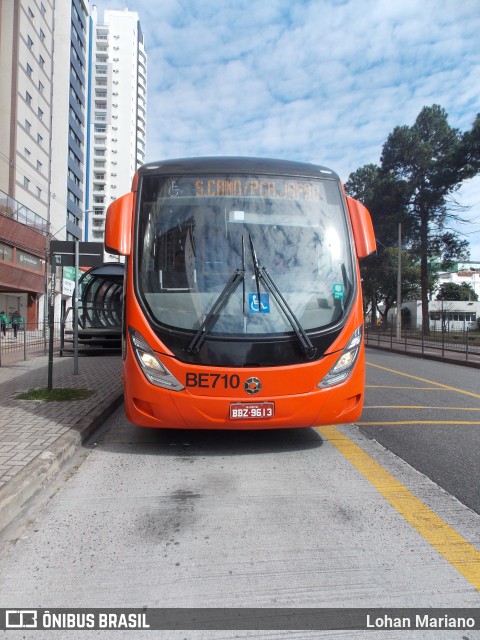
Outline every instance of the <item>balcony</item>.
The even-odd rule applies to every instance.
[[[6,217],[10,218],[43,234],[47,234],[48,230],[48,224],[46,220],[2,191],[0,191],[0,214]]]

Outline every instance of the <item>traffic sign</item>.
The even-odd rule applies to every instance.
[[[78,242],[78,266],[94,267],[103,265],[104,247],[102,242]],[[50,246],[51,260],[53,265],[62,267],[66,266],[75,267],[75,241],[51,241]]]

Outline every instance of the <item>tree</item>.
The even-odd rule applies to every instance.
[[[448,125],[446,112],[438,104],[422,109],[413,126],[397,126],[389,136],[383,148],[381,160],[382,167],[398,184],[398,189],[406,199],[410,221],[412,249],[419,255],[421,276],[422,326],[425,333],[429,332],[428,300],[429,282],[429,257],[441,256],[444,266],[453,260],[466,259],[468,255],[468,241],[460,239],[458,235],[446,226],[453,220],[459,220],[459,216],[449,207],[449,199],[459,188],[463,181],[476,175],[480,169],[480,115],[476,119],[471,130],[463,134]]]
[[[436,297],[437,300],[458,301],[471,301],[469,300],[477,301],[478,297],[473,288],[469,283],[446,283],[442,284]]]
[[[379,272],[378,288],[377,292],[378,298],[383,304],[383,309],[377,308],[385,325],[388,313],[395,303],[399,304],[397,297],[398,257],[398,248],[390,247],[383,252]],[[418,262],[414,260],[408,251],[402,250],[401,254],[401,297],[403,301],[408,298],[417,297],[419,286],[419,278],[420,274],[419,269]]]
[[[380,311],[380,304],[384,302],[386,309],[381,314],[384,321],[388,310],[396,300],[396,277],[397,269],[396,264],[397,248],[391,254],[391,248],[396,246],[398,242],[398,224],[408,222],[405,205],[405,199],[398,182],[390,175],[383,171],[376,164],[367,164],[350,175],[345,185],[346,192],[351,196],[361,201],[370,211],[377,241],[377,252],[361,261],[360,266],[365,307],[371,312],[371,320],[372,326],[376,324],[377,315]]]

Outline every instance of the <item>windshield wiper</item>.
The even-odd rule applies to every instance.
[[[236,269],[206,316],[204,320],[188,346],[187,351],[194,354],[198,353],[208,333],[212,330],[225,306],[237,288],[240,282],[244,282],[245,276],[245,270],[244,269]]]
[[[260,282],[264,283],[265,287],[271,293],[293,329],[298,339],[302,346],[303,352],[308,359],[313,359],[316,354],[316,349],[313,345],[297,317],[287,302],[273,279],[265,267],[260,268],[259,265],[251,234],[249,234],[250,247],[251,251],[257,288],[259,308],[261,304],[260,299]]]

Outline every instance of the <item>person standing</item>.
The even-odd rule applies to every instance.
[[[14,339],[17,339],[17,334],[21,323],[23,323],[23,319],[21,315],[20,315],[18,311],[17,311],[12,314],[11,322],[14,336]]]
[[[8,323],[8,319],[4,311],[0,311],[0,325],[1,333],[2,333],[5,338],[6,336],[6,330]]]

